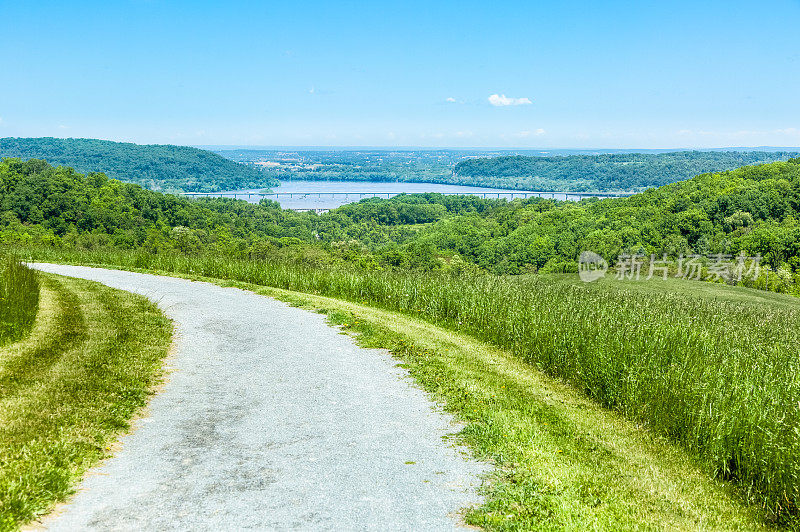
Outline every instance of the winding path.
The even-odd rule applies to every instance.
[[[166,386],[152,400],[145,417],[136,421],[132,432],[121,439],[121,450],[87,475],[74,499],[43,523],[52,530],[177,529],[445,530],[458,528],[458,509],[480,501],[474,490],[483,467],[441,439],[456,430],[449,417],[438,411],[385,351],[361,349],[348,337],[325,323],[325,317],[246,291],[167,277],[64,265],[37,264],[44,271],[98,281],[112,287],[138,293],[156,301],[177,326]]]

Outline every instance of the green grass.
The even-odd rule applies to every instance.
[[[174,272],[240,281],[358,302],[414,316],[501,348],[523,362],[565,382],[602,405],[646,426],[655,434],[680,444],[712,477],[736,482],[740,495],[786,526],[796,526],[800,496],[800,350],[800,309],[793,298],[707,283],[603,283],[583,284],[564,277],[515,279],[489,277],[455,278],[408,273],[370,272],[231,260],[221,257],[187,257],[122,252],[66,255],[55,253],[40,257]]]
[[[468,446],[476,457],[495,465],[482,486],[486,504],[467,510],[463,519],[469,524],[492,530],[770,530],[765,514],[746,504],[731,483],[712,479],[686,450],[602,407],[563,382],[548,377],[510,353],[465,334],[442,328],[416,317],[341,300],[230,281],[187,276],[268,295],[312,310],[327,313],[331,322],[357,334],[357,341],[366,347],[389,348],[422,387],[465,425],[454,440]]]
[[[131,418],[145,403],[160,375],[161,362],[171,342],[172,325],[155,306],[144,298],[86,281],[41,274],[41,292],[38,316],[28,335],[0,349],[0,530],[12,529],[50,510],[56,502],[64,500],[87,469],[109,453],[110,446],[119,434],[127,429]]]
[[[638,281],[630,280],[617,280],[612,277],[607,277],[595,282],[598,286],[613,289],[632,289],[642,294],[646,294],[653,297],[658,297],[665,292],[687,297],[698,297],[708,300],[739,304],[762,306],[764,308],[778,308],[793,311],[800,310],[800,299],[783,294],[759,289],[750,289],[718,283],[689,281],[678,278],[659,279],[655,278],[649,281],[643,279]],[[551,274],[551,278],[556,281],[572,284],[583,284],[578,282],[574,275],[564,274]]]
[[[11,257],[4,258],[0,257],[0,346],[7,344],[24,336],[31,328],[38,310],[39,294],[39,284],[36,272],[27,268]]]

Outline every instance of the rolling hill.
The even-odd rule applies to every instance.
[[[191,147],[170,145],[143,145],[94,139],[69,138],[65,139],[48,137],[40,138],[10,138],[0,138],[0,157],[11,157],[25,159],[43,159],[54,165],[70,166],[84,173],[101,172],[114,179],[137,184],[152,190],[202,192],[237,189],[247,187],[265,187],[276,184],[275,180],[263,174],[256,168],[237,163],[212,152]]]
[[[562,156],[531,156],[519,155],[473,158],[462,161],[455,166],[451,180],[457,183],[532,190],[573,191],[639,191],[688,179],[698,174],[730,170],[744,166],[781,161],[798,156],[796,152],[780,151],[682,151],[667,153],[627,153],[585,154]]]

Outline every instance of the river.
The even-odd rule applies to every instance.
[[[523,194],[538,195],[559,200],[578,199],[575,195],[562,192],[545,192],[431,183],[405,182],[328,181],[281,181],[280,186],[272,187],[272,194],[278,193],[277,199],[274,195],[267,198],[279,202],[283,208],[299,210],[308,209],[326,210],[335,208],[348,203],[356,202],[363,198],[359,194],[373,195],[385,198],[403,193],[447,193],[470,194],[495,199],[500,198],[505,199],[520,198]],[[256,204],[262,198],[258,194],[262,189],[247,189],[217,193],[213,196],[236,197]]]

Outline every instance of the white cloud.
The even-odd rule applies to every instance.
[[[448,97],[447,99],[446,97],[446,101],[450,103],[455,103],[456,101],[456,99],[452,97]]]
[[[315,86],[311,86],[308,90],[307,93],[312,95],[319,96],[329,95],[333,93],[333,91],[328,89],[323,88],[319,88]]]
[[[516,98],[507,97],[504,95],[493,94],[488,97],[489,103],[494,106],[508,106],[529,105],[533,103],[528,97]]]

